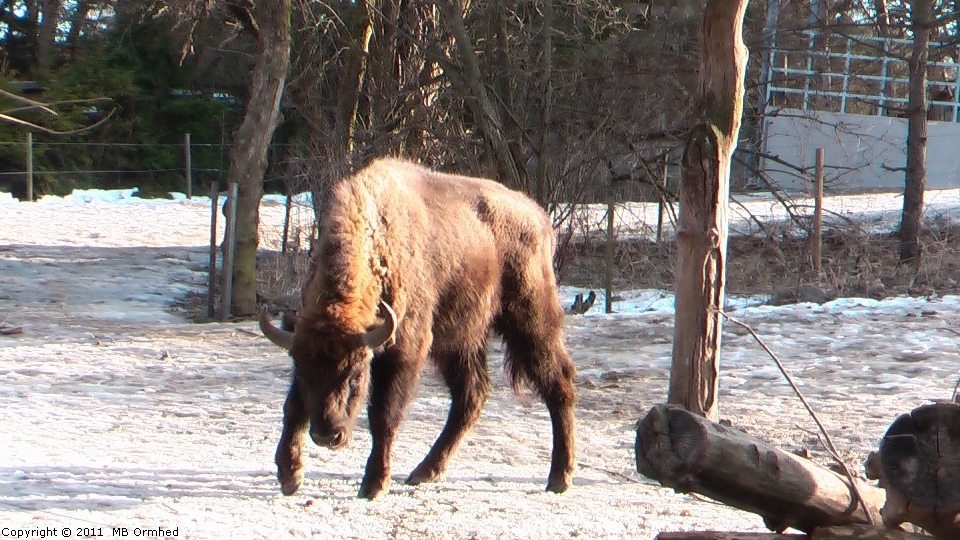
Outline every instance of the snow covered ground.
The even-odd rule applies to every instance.
[[[568,343],[578,368],[579,471],[573,489],[559,496],[543,492],[548,465],[550,429],[546,409],[535,400],[514,397],[503,381],[497,343],[491,343],[491,367],[496,386],[480,423],[454,460],[446,482],[412,488],[401,483],[438,434],[447,410],[447,393],[433,374],[428,372],[395,445],[393,491],[372,502],[354,499],[370,442],[361,426],[349,448],[337,453],[308,446],[306,483],[294,497],[280,496],[273,461],[290,360],[258,334],[253,323],[191,324],[165,310],[172,299],[205,286],[210,201],[142,201],[125,192],[89,192],[22,204],[0,193],[0,325],[23,327],[23,334],[0,337],[0,534],[68,529],[74,536],[114,537],[114,528],[126,528],[129,538],[145,531],[176,530],[178,538],[651,538],[663,530],[764,530],[760,518],[697,497],[675,494],[634,473],[634,423],[665,396],[672,335],[672,298],[662,291],[627,291],[611,316],[593,312],[568,318]],[[759,299],[730,299],[730,314],[750,323],[786,363],[852,465],[858,467],[897,415],[932,400],[949,399],[956,379],[960,297],[935,298],[841,299],[822,305],[764,306]],[[821,461],[813,425],[765,353],[741,329],[728,325],[724,337],[720,414],[736,426],[790,449],[806,447]],[[901,203],[891,195],[871,195],[866,209],[848,197],[830,204],[884,227]],[[960,209],[960,194],[953,190],[930,195],[931,212],[953,217]],[[261,221],[276,239],[285,209],[273,198],[264,203]],[[761,216],[771,203],[752,196],[746,206]]]

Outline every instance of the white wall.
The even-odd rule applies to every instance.
[[[764,152],[794,165],[808,167],[812,179],[816,148],[825,148],[825,189],[832,192],[871,190],[902,190],[905,175],[907,120],[900,118],[792,110],[780,110],[778,117],[767,118]],[[948,122],[930,122],[927,155],[927,189],[960,188],[960,124]],[[788,191],[805,191],[809,189],[809,179],[771,159],[763,159],[763,167],[777,185]]]

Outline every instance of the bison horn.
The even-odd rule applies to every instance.
[[[386,343],[394,340],[397,323],[397,316],[395,312],[387,302],[381,300],[379,306],[381,314],[385,320],[383,324],[373,328],[363,334],[363,340],[364,344],[371,348],[377,348]]]
[[[265,311],[260,314],[259,326],[263,334],[272,342],[282,348],[289,351],[292,347],[293,343],[294,333],[283,330],[273,325],[270,321]]]

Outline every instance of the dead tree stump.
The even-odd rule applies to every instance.
[[[891,425],[881,442],[879,453],[881,484],[887,491],[887,500],[881,512],[886,527],[896,527],[905,522],[913,523],[942,540],[960,538],[960,458],[960,405],[946,402],[923,406],[899,417]]]

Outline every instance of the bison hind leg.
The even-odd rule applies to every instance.
[[[434,353],[434,357],[449,389],[452,401],[445,426],[427,455],[406,480],[407,485],[414,485],[441,480],[445,474],[449,461],[456,452],[464,437],[478,421],[491,389],[491,384],[487,370],[486,347],[484,346],[469,352]]]
[[[553,444],[550,470],[546,490],[561,494],[571,486],[575,463],[575,427],[574,408],[576,401],[576,393],[574,385],[575,367],[563,343],[562,331],[563,313],[561,308],[550,303],[533,301],[534,296],[518,295],[517,299],[508,304],[496,325],[506,345],[506,366],[516,391],[524,383],[535,391],[546,404],[552,423]]]

